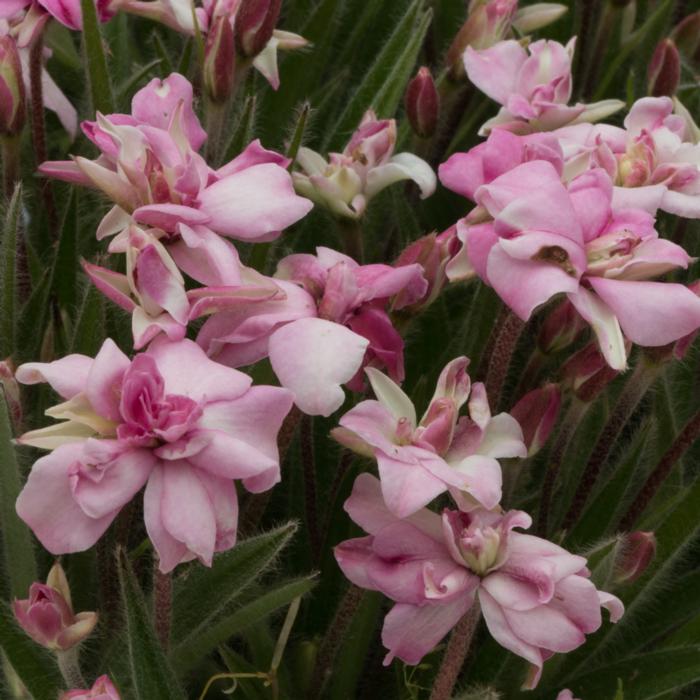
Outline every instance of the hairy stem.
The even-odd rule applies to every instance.
[[[480,617],[479,605],[475,602],[472,606],[456,625],[452,632],[430,695],[430,700],[448,700],[452,697],[452,693],[460,672],[468,655],[471,645]]]
[[[304,500],[307,530],[313,559],[316,566],[321,554],[321,544],[318,526],[317,491],[313,425],[313,420],[309,415],[304,415],[301,420],[300,431],[300,438],[301,458],[303,470],[304,488]]]
[[[495,412],[499,409],[502,391],[505,383],[513,354],[525,325],[513,312],[508,311],[498,330],[491,350],[485,382],[487,394],[490,403]]]
[[[158,562],[156,559],[154,571],[154,614],[155,628],[157,636],[163,649],[167,651],[169,646],[171,626],[172,600],[172,577],[170,573],[165,574],[160,571],[158,567]]]
[[[337,219],[338,228],[343,242],[343,247],[346,254],[358,262],[362,264],[364,256],[364,245],[362,228],[359,221],[345,217],[341,217]]]
[[[673,467],[700,436],[700,411],[698,411],[687,423],[671,445],[664,454],[657,465],[648,477],[642,488],[621,520],[618,529],[624,531],[631,529],[649,504],[671,472]]]
[[[625,385],[608,420],[598,438],[583,472],[582,477],[563,522],[563,529],[568,530],[574,525],[580,516],[604,466],[622,430],[646,393],[659,375],[659,365],[650,365],[642,360],[637,365],[630,378]]]
[[[56,652],[57,662],[61,673],[66,684],[69,689],[84,688],[85,684],[79,665],[78,646],[75,646],[67,650],[60,650]]]

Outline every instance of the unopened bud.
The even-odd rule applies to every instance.
[[[614,566],[615,581],[617,584],[632,583],[642,575],[654,558],[656,551],[656,540],[653,532],[636,531],[622,536],[619,544]]]
[[[610,367],[600,352],[595,342],[591,342],[576,353],[562,366],[561,373],[563,382],[569,385],[579,400],[589,402],[596,398],[600,393],[620,372]]]
[[[561,392],[559,386],[554,383],[549,383],[541,387],[529,392],[520,399],[510,412],[512,416],[516,419],[522,428],[525,444],[528,450],[528,458],[534,455],[543,447],[550,435],[556,423],[561,407]]]
[[[511,23],[517,9],[517,0],[478,0],[470,4],[468,17],[454,39],[448,51],[447,61],[452,79],[459,79],[465,76],[463,61],[463,56],[468,45],[477,50],[489,48],[504,38],[511,27]]]
[[[564,300],[547,315],[543,322],[538,335],[538,348],[545,353],[558,352],[570,346],[588,326],[585,321],[568,300]]]
[[[232,91],[235,62],[235,47],[233,26],[229,17],[224,15],[216,18],[207,36],[203,73],[205,86],[208,94],[213,102],[223,102],[227,100]]]
[[[19,427],[22,417],[22,411],[19,385],[15,378],[13,362],[9,358],[0,362],[0,386],[2,390],[0,394],[4,394],[4,399],[6,402],[15,428]]]
[[[34,641],[47,648],[56,651],[65,651],[79,643],[91,634],[97,622],[97,613],[91,612],[73,613],[70,592],[65,574],[60,564],[56,563],[52,568],[45,584],[36,582],[31,585],[28,599],[13,601],[13,611],[17,622]]]
[[[432,75],[427,67],[421,67],[415,77],[409,82],[405,95],[405,106],[408,119],[413,130],[420,138],[429,138],[435,133],[439,116],[439,96]]]
[[[680,82],[680,56],[677,48],[673,40],[667,38],[662,40],[656,47],[648,68],[648,94],[654,97],[669,96],[674,96]]]
[[[700,10],[685,17],[674,29],[671,34],[671,38],[674,42],[678,50],[685,60],[693,66],[696,67],[700,66]]]
[[[237,51],[245,57],[253,58],[260,53],[271,39],[280,14],[281,0],[242,0],[237,12],[235,22],[235,38]]]
[[[528,34],[551,24],[563,16],[568,10],[567,6],[556,3],[536,3],[519,9],[518,8],[512,23],[514,28],[521,34]]]
[[[20,60],[16,42],[10,35],[0,36],[0,136],[16,136],[22,131],[25,121],[25,93]]]

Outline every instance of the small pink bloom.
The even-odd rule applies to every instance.
[[[296,161],[303,172],[293,172],[294,185],[297,192],[328,209],[337,216],[358,219],[365,213],[369,200],[386,187],[396,182],[409,179],[414,181],[420,189],[422,198],[426,198],[434,192],[436,185],[435,174],[427,163],[411,153],[394,154],[396,139],[396,124],[394,120],[379,120],[371,109],[364,116],[360,124],[342,153],[330,153],[328,162],[318,153],[305,147],[300,148]]]
[[[467,46],[464,56],[464,63],[468,77],[475,86],[503,106],[497,116],[482,126],[481,133],[486,133],[496,125],[518,133],[531,133],[535,131],[549,131],[576,121],[590,121],[608,116],[624,106],[624,102],[613,100],[589,105],[579,104],[568,106],[572,90],[571,61],[573,57],[575,38],[565,46],[551,40],[540,40],[532,43],[525,49],[517,40],[502,41],[481,51]]]
[[[28,599],[13,601],[13,612],[18,623],[22,628],[35,642],[49,649],[65,651],[80,643],[91,634],[98,620],[97,612],[84,612],[75,614],[72,608],[70,590],[63,570],[59,563],[55,563],[48,576],[46,584],[36,582],[31,585]]]
[[[250,377],[209,360],[199,346],[188,340],[173,342],[160,338],[131,361],[108,339],[94,360],[77,354],[52,363],[32,363],[18,367],[17,378],[28,385],[47,380],[67,401],[46,411],[48,415],[64,422],[22,435],[17,442],[54,451],[36,462],[17,501],[17,512],[48,550],[56,554],[86,550],[98,540],[121,509],[145,486],[144,513],[147,531],[159,555],[161,571],[170,571],[179,563],[196,558],[210,566],[214,552],[229,549],[235,544],[238,512],[235,479],[241,479],[248,491],[266,491],[280,479],[276,436],[293,400],[288,390],[267,386],[252,387]]]
[[[61,696],[59,700],[120,700],[120,696],[117,690],[107,675],[104,675],[97,678],[91,689],[87,690],[75,689],[68,691]]]
[[[533,670],[526,687],[536,687],[544,661],[555,653],[567,653],[584,644],[586,635],[596,631],[602,625],[601,606],[608,609],[614,622],[624,613],[622,603],[615,597],[596,589],[589,577],[585,559],[542,539],[513,530],[530,527],[530,516],[518,510],[500,514],[477,509],[469,513],[446,510],[440,516],[424,508],[401,520],[384,505],[379,482],[370,474],[360,474],[344,509],[369,535],[341,543],[335,549],[336,560],[346,576],[357,586],[381,592],[396,603],[384,620],[382,639],[389,651],[384,664],[397,657],[410,664],[416,664],[435,647],[478,598],[487,628],[498,643],[531,663]]]
[[[478,504],[491,509],[500,502],[502,477],[498,458],[526,456],[522,432],[514,418],[504,412],[492,418],[482,383],[472,385],[466,370],[468,359],[462,356],[450,362],[442,371],[433,398],[419,423],[415,408],[401,388],[384,375],[373,369],[366,370],[378,400],[363,401],[340,418],[340,426],[332,431],[333,437],[348,448],[377,460],[383,496],[390,511],[400,518],[411,515],[448,489],[462,507],[473,507]],[[459,417],[459,410],[469,399],[469,417]]]

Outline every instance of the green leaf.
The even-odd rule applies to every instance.
[[[139,700],[185,700],[184,690],[177,684],[175,675],[156,637],[141,589],[128,561],[126,554],[122,551],[119,556],[119,577],[124,614],[126,623],[130,668],[135,697]]]
[[[248,587],[258,582],[260,576],[274,561],[293,536],[297,528],[296,523],[290,522],[267,533],[245,540],[226,552],[216,557],[211,568],[198,567],[190,571],[183,583],[175,588],[173,607],[173,620],[172,637],[175,646],[202,632],[218,616]]]
[[[651,700],[700,680],[700,645],[690,646],[646,653],[599,668],[571,682],[570,686],[575,696],[586,698],[600,698],[613,697],[617,689],[617,680],[621,679],[625,700]]]
[[[76,319],[74,333],[71,346],[71,352],[84,354],[90,356],[96,355],[103,341],[105,334],[104,328],[105,324],[104,297],[94,285],[88,283],[84,289],[82,301]]]
[[[21,184],[17,184],[4,216],[0,264],[0,280],[2,296],[0,300],[0,360],[12,355],[15,349],[17,318],[17,262],[16,258],[19,235],[19,222],[22,205],[22,191]]]
[[[35,700],[56,700],[63,686],[63,682],[53,657],[50,653],[38,645],[19,628],[16,623],[10,607],[6,602],[0,600],[0,646],[12,667]]]
[[[227,646],[220,646],[219,652],[228,670],[232,673],[255,673],[261,671],[239,654],[234,651]],[[243,696],[250,700],[269,700],[263,684],[262,679],[245,678],[237,679],[238,688]]]
[[[69,201],[65,212],[56,253],[53,276],[56,296],[62,308],[72,310],[77,300],[77,273],[79,269],[77,247],[78,228],[79,224],[78,215],[78,188],[72,188]]]
[[[21,479],[12,439],[12,433],[8,408],[0,390],[0,535],[2,539],[2,553],[3,557],[2,568],[3,576],[9,583],[9,592],[12,597],[25,597],[30,586],[37,578],[37,572],[32,539],[28,528],[18,516],[15,510],[15,503],[21,488]]]
[[[101,30],[97,15],[96,6],[94,0],[81,0],[81,7],[83,22],[83,54],[92,101],[93,110],[108,114],[114,112],[114,101]]]
[[[297,597],[306,594],[315,584],[314,576],[307,576],[278,584],[262,593],[224,618],[202,630],[174,649],[171,655],[172,664],[181,675],[187,672],[212,650],[232,637],[281,608],[288,605]],[[218,594],[223,591],[220,587]]]
[[[80,56],[75,47],[73,40],[73,33],[66,27],[58,22],[49,22],[44,31],[44,40],[46,44],[53,52],[52,57],[71,69],[78,71],[81,69],[81,63]]]
[[[415,43],[412,39],[414,33],[421,30],[425,32],[428,26],[424,26],[426,14],[423,10],[423,0],[414,0],[396,26],[353,95],[349,100],[333,128],[327,132],[323,150],[326,150],[331,140],[343,141],[356,128],[362,116],[367,109],[374,106],[378,99],[391,103],[396,86],[390,87],[391,83],[406,70],[406,64],[410,63],[412,68],[415,62],[416,54]],[[379,116],[391,116],[386,113]]]

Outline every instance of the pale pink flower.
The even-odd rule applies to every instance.
[[[238,513],[235,479],[241,479],[247,489],[256,493],[270,488],[281,479],[276,436],[293,400],[288,390],[269,386],[252,386],[250,377],[208,359],[200,347],[187,339],[172,343],[161,336],[131,361],[108,339],[95,359],[75,354],[50,363],[28,363],[17,369],[17,380],[29,384],[47,381],[66,401],[48,410],[46,414],[63,422],[22,435],[17,442],[53,451],[35,463],[17,502],[17,511],[47,549],[54,554],[83,551],[95,543],[126,504],[145,486],[144,511],[146,529],[158,553],[162,572],[171,571],[177,564],[196,558],[210,566],[214,552],[228,549],[235,545]]]
[[[565,690],[560,691],[557,696],[556,700],[581,700],[574,697],[572,691],[568,689],[563,689]]]
[[[472,385],[467,371],[468,359],[460,356],[446,365],[440,376],[432,399],[419,423],[414,405],[398,385],[375,369],[366,370],[377,400],[362,401],[339,420],[340,426],[332,431],[332,436],[343,445],[359,453],[376,459],[380,476],[382,493],[389,510],[398,517],[405,517],[414,513],[448,490],[463,510],[480,505],[488,509],[496,507],[501,499],[502,476],[498,458],[525,457],[527,453],[521,428],[513,417],[506,413],[491,416],[484,385],[480,383]],[[460,409],[468,400],[469,416],[459,416]]]
[[[82,19],[81,0],[4,0],[0,5],[0,19],[10,19],[34,25],[43,24],[48,18],[53,18],[70,29],[82,30]],[[98,18],[102,22],[106,22],[114,15],[113,0],[96,0],[95,4]],[[21,13],[26,10],[26,14]]]
[[[343,383],[356,391],[363,387],[362,366],[386,367],[393,379],[401,382],[404,376],[403,341],[386,311],[390,299],[403,292],[403,306],[414,303],[425,295],[427,284],[420,265],[414,264],[393,267],[381,264],[360,265],[351,258],[328,248],[318,247],[316,255],[298,254],[288,256],[280,261],[274,280],[266,280],[276,292],[256,298],[220,298],[220,310],[204,323],[197,340],[212,358],[231,366],[246,365],[268,356],[280,383],[294,392],[297,405],[310,415],[328,415],[341,406],[344,400]]]
[[[519,165],[479,188],[474,195],[486,222],[466,227],[462,234],[468,258],[476,273],[491,286],[521,319],[527,320],[536,308],[558,294],[566,294],[578,312],[594,329],[602,354],[613,369],[621,370],[626,367],[625,339],[643,346],[661,346],[683,337],[700,327],[700,299],[686,286],[650,280],[676,268],[687,268],[691,258],[680,246],[658,237],[652,215],[641,209],[615,206],[612,181],[603,169],[588,170],[565,185],[552,163],[538,160]]]
[[[618,100],[606,100],[598,103],[569,105],[572,89],[571,63],[575,44],[575,37],[566,46],[550,40],[540,40],[528,45],[526,50],[519,41],[507,40],[481,50],[467,47],[463,58],[468,77],[475,86],[502,106],[497,116],[485,123],[479,132],[484,135],[495,126],[519,133],[530,133],[538,131],[548,131],[575,122],[595,121],[610,115],[623,107],[624,103]]]
[[[103,675],[96,679],[91,689],[76,689],[70,690],[61,695],[60,700],[120,700],[120,696],[117,690],[107,675]]]
[[[59,563],[55,563],[50,571],[45,584],[36,582],[31,585],[28,599],[20,600],[15,599],[12,604],[13,612],[18,623],[27,634],[38,644],[55,651],[64,651],[77,645],[91,634],[98,620],[97,612],[82,612],[77,614],[73,612],[70,589],[64,571]]]
[[[345,575],[358,587],[380,591],[396,603],[385,619],[381,639],[388,650],[385,665],[395,657],[414,665],[432,650],[478,599],[488,630],[499,644],[530,662],[533,670],[525,684],[530,688],[537,686],[544,661],[556,653],[568,653],[583,644],[586,636],[602,626],[601,606],[609,609],[612,622],[623,614],[623,605],[616,597],[598,590],[590,580],[585,559],[543,539],[512,530],[531,526],[530,516],[518,510],[501,514],[478,509],[469,513],[445,510],[441,516],[424,508],[405,519],[398,519],[384,504],[378,480],[369,474],[360,474],[344,509],[370,536],[348,540],[335,547],[336,558]]]
[[[328,161],[320,154],[306,147],[300,147],[296,161],[302,171],[293,173],[294,184],[297,192],[319,204],[337,216],[355,219],[362,217],[370,200],[383,189],[397,182],[410,179],[418,185],[423,199],[434,193],[436,186],[436,177],[430,166],[423,160],[411,153],[394,154],[397,136],[395,120],[379,120],[370,109],[365,114],[358,128],[354,133],[342,153],[330,153]]]

